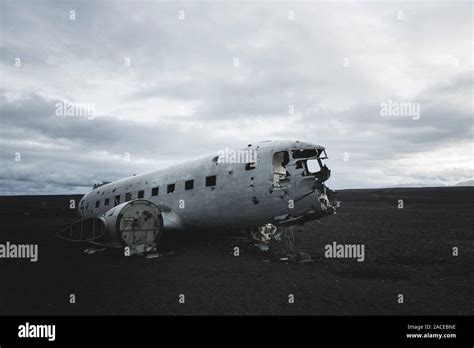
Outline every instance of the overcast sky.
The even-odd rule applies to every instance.
[[[473,10],[471,1],[445,2],[271,2],[267,1],[247,2],[67,1],[1,1],[1,139],[0,194],[84,193],[96,182],[110,181],[137,173],[158,169],[221,150],[266,140],[286,139],[307,141],[325,146],[330,158],[327,163],[333,172],[327,186],[337,189],[399,186],[403,185],[443,186],[473,179]],[[56,116],[57,103],[71,103],[81,110],[94,107],[92,116]],[[412,111],[398,116],[383,114],[384,105],[413,105]]]

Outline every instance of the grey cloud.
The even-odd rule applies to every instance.
[[[472,44],[468,33],[472,20],[468,4],[420,3],[235,3],[201,2],[193,3],[92,1],[88,2],[34,1],[3,1],[6,12],[2,26],[3,39],[0,46],[0,67],[5,75],[0,93],[1,111],[1,145],[2,167],[0,177],[4,184],[4,193],[25,192],[79,192],[97,181],[112,180],[138,172],[159,168],[222,149],[268,139],[297,139],[323,144],[329,150],[334,187],[369,187],[415,182],[429,183],[468,179],[472,167],[459,165],[456,176],[449,168],[426,168],[425,172],[400,166],[400,160],[422,153],[432,153],[434,163],[438,163],[434,153],[440,149],[461,146],[472,139],[472,70],[465,68]],[[380,104],[388,100],[420,102],[422,115],[419,120],[381,117]],[[94,102],[100,110],[94,119],[54,116],[54,103],[65,100],[80,102]],[[163,104],[173,110],[177,104],[195,105],[192,116],[180,117],[173,111],[156,109]],[[13,68],[12,61],[19,55],[24,63],[22,69]],[[22,152],[23,163],[15,163],[12,159],[16,151]],[[404,22],[397,21],[397,10],[404,10]],[[68,20],[69,10],[76,10],[76,21]],[[132,161],[123,162],[124,151],[131,153]],[[124,57],[131,58],[131,67],[123,68]],[[288,20],[288,10],[295,10],[295,21]],[[341,160],[345,152],[352,154],[349,163]],[[351,58],[349,68],[341,64],[345,57]],[[288,105],[294,105],[295,115],[288,115]],[[181,21],[178,17],[179,10],[185,10],[185,19]],[[235,57],[240,58],[240,68],[232,65]],[[457,65],[449,60],[458,59]]]

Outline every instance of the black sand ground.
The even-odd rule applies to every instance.
[[[83,255],[84,245],[65,242],[54,237],[58,228],[74,219],[74,212],[68,211],[69,199],[79,196],[42,196],[0,197],[1,243],[39,243],[39,261],[35,263],[24,260],[0,260],[0,315],[27,314],[235,314],[381,315],[469,315],[474,315],[474,187],[444,188],[360,190],[340,190],[338,197],[343,203],[336,215],[295,228],[299,248],[312,254],[316,262],[301,264],[287,264],[280,262],[266,262],[261,257],[245,252],[238,257],[231,255],[233,244],[227,241],[185,240],[179,245],[172,245],[175,255],[156,259],[136,257],[125,258],[117,250],[93,255]],[[366,261],[324,258],[324,246],[333,242],[365,244]],[[397,199],[404,199],[404,209],[397,209]],[[69,304],[69,294],[76,294],[76,304]],[[185,294],[185,304],[178,304],[178,294]],[[295,304],[288,304],[288,294],[295,294]],[[404,294],[404,304],[397,303],[397,294]],[[459,247],[459,257],[452,256],[452,249]]]

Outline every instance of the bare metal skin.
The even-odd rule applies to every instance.
[[[216,154],[168,168],[130,177],[95,188],[81,199],[79,206],[79,214],[83,217],[99,217],[119,203],[129,200],[137,199],[139,191],[144,191],[143,199],[149,200],[158,206],[162,212],[164,230],[181,229],[218,229],[223,227],[235,229],[251,228],[268,223],[287,226],[323,217],[335,213],[335,193],[325,187],[324,182],[330,177],[330,171],[323,164],[326,154],[322,146],[296,141],[267,141],[251,145],[240,150],[255,151],[257,160],[253,163],[224,163]],[[206,186],[206,177],[216,175],[215,186]],[[186,180],[194,180],[192,189],[185,190]],[[167,193],[168,184],[175,184],[175,192]],[[151,195],[154,187],[159,187],[159,195]],[[317,169],[309,168],[308,158]],[[120,202],[113,202],[116,195],[120,195]],[[109,198],[109,203],[105,206],[105,198]]]

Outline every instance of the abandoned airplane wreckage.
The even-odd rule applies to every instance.
[[[323,162],[327,157],[324,147],[299,141],[265,141],[239,150],[226,150],[203,158],[168,168],[130,177],[113,182],[96,185],[92,191],[83,196],[79,203],[78,212],[81,217],[57,235],[69,241],[89,242],[102,248],[90,248],[85,251],[90,254],[108,247],[124,248],[126,256],[136,254],[151,257],[159,256],[157,249],[162,234],[178,230],[190,231],[208,230],[244,235],[250,244],[265,253],[271,253],[274,244],[284,244],[285,248],[278,252],[282,259],[298,255],[294,249],[293,225],[334,214],[339,204],[333,191],[325,186],[325,182],[330,176],[330,171]]]

